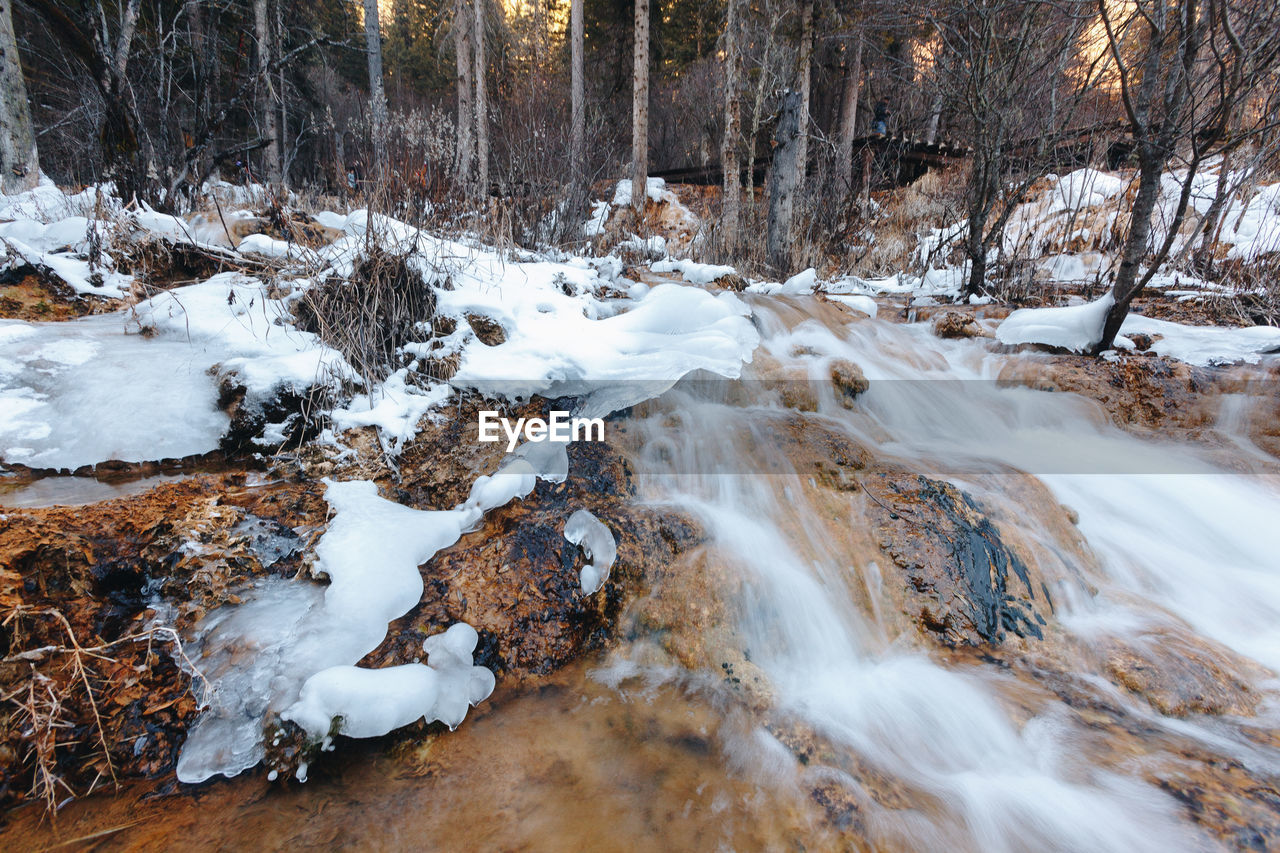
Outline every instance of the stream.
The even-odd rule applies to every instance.
[[[1244,434],[1249,398],[1230,397],[1208,441],[1139,436],[1113,426],[1099,405],[1076,395],[1035,390],[999,381],[1009,363],[1043,355],[991,353],[984,340],[940,340],[923,324],[894,324],[812,300],[757,297],[751,303],[763,343],[741,381],[686,381],[627,415],[623,432],[644,503],[686,511],[704,526],[708,541],[660,580],[610,652],[560,671],[540,690],[499,689],[454,733],[388,750],[378,742],[345,745],[303,784],[269,789],[253,774],[209,784],[192,795],[139,802],[129,791],[70,803],[53,830],[27,808],[0,831],[0,848],[77,839],[96,850],[324,847],[468,849],[1157,851],[1223,849],[1251,843],[1246,828],[1225,840],[1191,819],[1179,786],[1212,760],[1248,780],[1280,774],[1276,670],[1280,672],[1280,570],[1275,524],[1280,515],[1280,467]],[[932,643],[902,614],[897,569],[876,545],[886,488],[867,474],[845,491],[822,487],[794,445],[777,439],[796,422],[778,395],[787,382],[813,396],[804,420],[894,465],[967,494],[1033,568],[1025,591],[1043,617],[1043,639],[1013,635],[990,654]],[[1145,654],[1148,660],[1224,661],[1251,700],[1251,713],[1163,713],[1115,672],[1117,655]],[[851,406],[827,378],[837,358],[860,365],[871,385]],[[680,606],[701,613],[680,630]]]

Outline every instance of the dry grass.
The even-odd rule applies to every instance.
[[[300,328],[317,334],[325,344],[339,351],[368,384],[383,380],[398,368],[402,359],[399,350],[406,342],[422,340],[433,331],[436,303],[435,291],[411,261],[412,254],[390,252],[371,240],[365,254],[355,264],[352,275],[347,279],[331,279],[304,292],[296,309]]]

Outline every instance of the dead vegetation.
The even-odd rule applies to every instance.
[[[383,380],[402,364],[400,349],[407,342],[425,340],[432,332],[436,306],[435,292],[416,265],[412,253],[388,251],[371,242],[366,253],[356,262],[351,276],[346,279],[332,278],[304,292],[295,309],[300,328],[318,335],[324,343],[338,350],[367,383]]]

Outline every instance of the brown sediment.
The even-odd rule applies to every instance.
[[[0,643],[0,687],[6,698],[0,717],[4,761],[0,771],[0,798],[8,802],[33,797],[58,800],[101,787],[119,778],[168,775],[196,706],[188,676],[177,663],[182,657],[180,639],[201,614],[230,600],[248,578],[266,571],[255,552],[254,532],[240,524],[250,520],[283,536],[297,537],[292,528],[323,523],[325,509],[316,484],[288,483],[249,485],[244,474],[202,475],[158,486],[145,494],[86,506],[7,511],[0,533]],[[269,566],[272,573],[294,574],[302,567],[294,553]]]
[[[334,759],[312,771],[308,783],[265,787],[257,778],[240,777],[152,798],[148,785],[130,784],[116,797],[88,799],[68,805],[51,824],[34,807],[12,812],[0,835],[0,847],[41,848],[100,833],[95,850],[326,847],[373,849],[609,850],[765,849],[860,849],[854,834],[838,834],[829,826],[799,767],[759,766],[740,745],[751,740],[755,721],[709,701],[703,693],[677,684],[637,685],[620,693],[595,682],[579,664],[536,684],[514,689],[502,686],[453,733],[421,733],[389,750],[386,741],[342,742]]]
[[[34,268],[28,266],[6,271],[0,278],[0,318],[30,321],[63,321],[89,315],[108,313],[124,306],[124,300],[78,293],[56,277],[42,273]]]

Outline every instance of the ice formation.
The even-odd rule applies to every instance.
[[[468,709],[491,695],[496,680],[490,669],[472,664],[472,654],[479,639],[474,627],[458,622],[442,633],[425,639],[424,648],[428,656],[426,664],[414,663],[380,669],[367,669],[354,666],[334,666],[315,674],[303,686],[298,700],[280,716],[296,723],[315,740],[328,736],[333,721],[339,720],[338,732],[356,738],[377,737],[421,719],[443,722],[452,729],[462,722]]]
[[[339,731],[357,737],[378,735],[422,717],[457,726],[468,706],[485,698],[493,687],[492,673],[471,664],[476,632],[462,622],[424,643],[429,662],[370,671],[353,665],[384,641],[388,624],[414,607],[422,597],[423,583],[418,567],[479,523],[484,511],[531,492],[539,470],[554,478],[562,467],[555,451],[528,451],[525,457],[513,456],[494,476],[477,478],[468,501],[454,510],[420,511],[380,498],[372,481],[328,482],[325,496],[335,514],[316,548],[315,572],[329,577],[328,587],[269,578],[245,595],[245,604],[225,606],[208,615],[202,624],[196,665],[209,683],[205,698],[209,705],[191,731],[178,760],[177,775],[184,782],[201,782],[216,774],[234,776],[263,758],[262,721],[273,712],[299,724],[314,738],[324,737],[339,716]]]
[[[594,593],[603,585],[617,556],[617,544],[612,532],[589,511],[580,508],[571,515],[564,528],[564,536],[570,543],[580,546],[587,560],[592,560],[580,570],[580,584],[583,593],[587,595]]]

